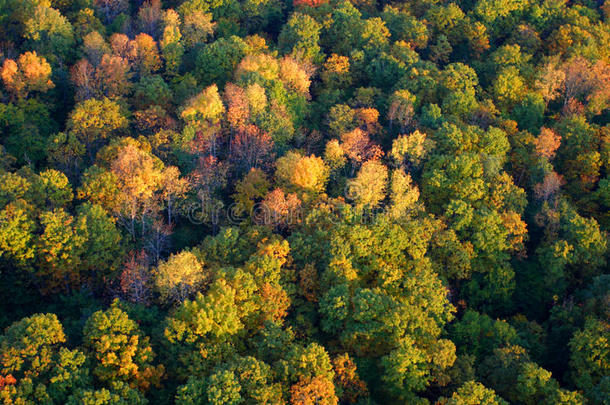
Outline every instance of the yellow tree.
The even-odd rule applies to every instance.
[[[280,61],[279,68],[280,78],[286,87],[296,91],[308,97],[309,95],[310,75],[305,68],[294,59],[290,57],[285,57]]]
[[[71,113],[68,121],[67,126],[71,134],[75,135],[77,139],[89,149],[89,153],[93,154],[92,148],[101,142],[112,137],[118,131],[126,127],[128,122],[121,110],[119,104],[106,98],[101,100],[93,99],[89,99],[77,104]]]
[[[119,190],[119,215],[127,219],[128,228],[131,234],[135,236],[135,225],[138,218],[142,220],[143,229],[145,225],[144,218],[159,209],[159,196],[164,179],[163,163],[157,158],[142,150],[132,143],[129,143],[119,149],[117,156],[111,163],[111,172],[116,176],[117,186]]]
[[[362,208],[373,208],[377,206],[381,200],[385,197],[388,179],[388,171],[385,165],[377,160],[369,160],[363,164],[356,177],[348,182],[348,187],[349,197],[354,201],[357,207]]]
[[[405,173],[402,169],[397,169],[393,171],[391,176],[390,195],[391,200],[390,213],[393,217],[397,218],[402,216],[414,207],[419,198],[420,194],[419,190],[416,184],[414,184],[410,175]]]
[[[277,160],[276,178],[280,183],[290,189],[312,195],[316,195],[324,191],[329,175],[329,168],[321,158],[314,155],[307,156],[303,156],[299,153],[290,151],[284,156]]]
[[[220,132],[219,123],[225,110],[224,105],[218,91],[218,87],[214,84],[205,89],[200,93],[190,99],[182,109],[181,114],[182,119],[190,126],[204,136],[204,142],[207,143],[209,151],[212,156],[216,156],[217,148],[217,138]]]
[[[206,281],[206,276],[202,264],[192,252],[184,251],[177,254],[171,255],[167,260],[160,263],[154,271],[154,284],[156,289],[159,293],[162,301],[166,303],[172,302],[181,302],[188,298],[192,294]]]
[[[218,91],[218,87],[214,84],[205,89],[200,93],[189,100],[182,110],[181,117],[189,124],[198,126],[204,124],[205,122],[214,123],[218,122],[225,109]]]

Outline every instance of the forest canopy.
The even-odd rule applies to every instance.
[[[0,404],[357,405],[391,404],[428,405],[609,405],[610,389],[610,0],[0,0]]]

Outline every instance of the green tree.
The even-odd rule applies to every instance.
[[[221,86],[230,79],[234,70],[237,65],[248,52],[248,45],[241,39],[235,36],[227,38],[221,38],[211,43],[204,46],[197,56],[197,67],[195,71],[198,81],[204,85],[209,85],[215,83]]]
[[[114,219],[99,205],[88,203],[84,203],[77,208],[76,227],[85,239],[82,246],[81,261],[82,272],[86,272],[86,277],[92,281],[94,286],[103,286],[116,275],[125,252],[125,242],[123,236],[117,227]]]
[[[588,397],[592,399],[595,390],[598,389],[603,392],[605,390],[601,386],[610,368],[610,344],[608,340],[608,333],[610,330],[610,326],[602,320],[591,318],[586,321],[583,329],[576,332],[570,341],[569,346],[571,351],[570,362],[572,379],[578,388],[584,390]]]
[[[8,376],[14,379],[14,384],[0,385],[0,398],[7,403],[64,403],[69,395],[75,391],[87,387],[91,384],[85,363],[86,359],[84,354],[78,350],[70,350],[63,346],[67,341],[61,324],[54,314],[37,314],[14,323],[7,328],[4,334],[0,336],[0,373],[4,376]]]
[[[60,289],[67,289],[80,283],[82,274],[80,274],[81,266],[81,254],[86,237],[78,228],[74,217],[60,208],[52,211],[45,211],[40,214],[40,223],[42,231],[37,244],[37,275],[47,280],[43,289],[49,291]]]
[[[241,318],[247,314],[240,310],[238,303],[237,291],[224,280],[220,280],[213,282],[205,295],[199,293],[193,301],[185,300],[167,320],[167,325],[164,332],[172,354],[174,366],[178,376],[184,378],[190,375],[197,375],[203,372],[208,372],[216,365],[233,353],[232,343],[244,326]],[[248,294],[248,289],[239,293]]]
[[[0,258],[11,261],[20,266],[26,266],[35,256],[35,249],[33,243],[35,237],[33,233],[36,227],[36,225],[32,217],[32,207],[27,205],[23,200],[7,204],[0,212]]]
[[[302,59],[309,60],[315,63],[320,61],[320,56],[321,49],[319,44],[321,27],[319,23],[309,15],[296,12],[290,16],[287,22],[283,27],[278,39],[278,46],[280,50],[286,54],[290,54],[298,59]]]

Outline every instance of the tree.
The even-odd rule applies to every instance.
[[[321,74],[321,77],[323,81],[328,88],[340,88],[350,84],[354,80],[350,72],[350,61],[349,57],[337,55],[333,53],[327,59],[324,64],[324,69]],[[338,115],[331,110],[331,116],[336,116]],[[340,107],[341,108],[347,107],[343,105],[332,107],[334,108]],[[350,113],[351,109],[344,112]],[[340,129],[338,132],[342,132]]]
[[[345,353],[334,358],[332,362],[335,373],[335,384],[341,394],[339,399],[343,402],[352,403],[356,403],[359,398],[366,398],[368,395],[368,391],[366,383],[360,379],[356,369],[356,365],[346,352]]]
[[[81,267],[86,276],[90,280],[92,287],[101,287],[115,276],[124,255],[124,237],[116,226],[115,221],[101,206],[88,203],[85,203],[77,208],[76,226],[85,239],[81,248]]]
[[[388,179],[388,170],[383,164],[376,160],[369,160],[363,164],[355,178],[348,182],[348,189],[349,197],[354,200],[357,207],[366,208],[374,208],[385,198]]]
[[[389,30],[393,39],[397,41],[405,41],[409,44],[418,49],[425,48],[428,41],[429,35],[427,26],[424,24],[414,16],[404,10],[401,10],[391,5],[386,5],[381,16]]]
[[[391,201],[390,214],[396,218],[398,218],[404,215],[414,207],[419,198],[420,194],[419,190],[412,180],[410,176],[400,169],[397,169],[392,172],[389,190],[389,194]]]
[[[259,169],[253,168],[240,180],[235,184],[235,193],[232,197],[235,203],[237,204],[235,213],[239,215],[244,213],[250,215],[252,214],[257,200],[261,199],[266,196],[270,186],[269,182],[263,171]]]
[[[218,197],[219,191],[225,187],[227,182],[227,167],[225,163],[212,156],[200,157],[196,166],[189,176],[189,182],[198,199],[200,204],[199,208],[201,211],[198,218],[194,216],[190,219],[205,222],[211,222],[217,225],[217,210],[224,205]]]
[[[227,120],[232,129],[243,129],[250,120],[250,108],[245,89],[232,83],[227,83],[224,91],[223,96],[227,104]]]
[[[0,378],[0,398],[7,403],[65,403],[69,395],[91,384],[86,366],[86,359],[84,354],[78,350],[70,350],[63,346],[67,341],[61,324],[54,314],[36,314],[11,324],[0,337],[0,375],[5,376]]]
[[[265,363],[250,356],[244,357],[235,355],[235,357],[217,366],[208,378],[204,379],[191,377],[184,386],[179,387],[176,399],[179,404],[192,404],[207,400],[207,403],[221,404],[238,403],[253,403],[278,404],[282,402],[281,385],[272,383],[271,368]]]
[[[439,325],[451,318],[452,309],[445,296],[437,294],[444,288],[424,256],[426,251],[424,237],[426,224],[416,221],[406,221],[404,229],[391,221],[382,220],[383,216],[371,224],[362,223],[355,213],[346,210],[344,219],[334,218],[326,236],[315,243],[310,239],[306,242],[295,236],[293,244],[301,248],[292,252],[295,258],[305,257],[308,262],[320,256],[313,250],[308,249],[308,244],[328,244],[331,256],[320,259],[322,268],[319,312],[321,328],[340,343],[342,350],[359,357],[370,358],[379,370],[379,377],[384,381],[383,393],[394,398],[409,398],[435,380],[443,378],[443,372],[455,361],[455,348],[452,343],[438,338],[440,331]],[[373,246],[384,246],[375,259],[367,254]],[[409,321],[411,317],[418,320],[417,327]],[[397,328],[395,321],[404,326]]]
[[[287,56],[281,59],[279,65],[279,76],[285,87],[303,95],[308,98],[309,96],[309,87],[311,83],[309,76],[310,76],[305,67],[295,59]]]
[[[180,176],[180,172],[178,168],[174,166],[170,166],[165,168],[161,185],[162,193],[162,197],[165,203],[165,207],[167,211],[167,223],[171,226],[173,223],[174,210],[176,209],[175,204],[176,200],[180,200],[185,196],[189,189],[189,185],[186,178]]]
[[[242,172],[246,172],[254,168],[266,169],[273,158],[273,141],[268,133],[262,131],[254,125],[249,125],[238,131],[232,139],[230,145],[230,151],[229,160],[238,168],[238,173]]]
[[[417,130],[408,135],[401,135],[392,141],[392,147],[390,155],[399,166],[404,166],[408,168],[412,166],[418,166],[426,154],[427,138],[426,134]]]
[[[205,12],[208,10],[198,9],[194,9],[186,11],[186,7],[180,7],[179,10],[182,14],[183,22],[184,42],[187,47],[192,47],[205,42],[214,32],[217,23],[212,21],[212,14]]]
[[[327,4],[327,0],[294,0],[292,4],[296,7],[317,7],[323,4]]]
[[[59,169],[71,179],[77,178],[80,173],[81,167],[85,153],[85,147],[76,137],[73,133],[60,132],[56,134],[50,139],[48,147],[48,159],[51,164]]]
[[[32,241],[34,240],[34,232],[36,225],[32,217],[32,207],[28,206],[24,201],[18,201],[7,204],[0,212],[0,258],[11,260],[19,266],[24,266],[34,257],[35,251]]]
[[[543,98],[540,94],[529,92],[524,98],[512,111],[512,115],[518,124],[518,127],[531,132],[534,133],[538,132],[543,123],[546,106]]]
[[[506,321],[499,319],[493,319],[485,314],[481,314],[472,310],[467,310],[461,319],[450,327],[452,341],[461,349],[459,350],[475,356],[480,359],[491,354],[494,349],[517,343],[519,339],[516,330]]]
[[[197,56],[197,67],[195,71],[197,79],[204,85],[210,85],[214,83],[222,85],[230,79],[236,66],[248,52],[248,45],[241,39],[235,36],[225,38],[221,38],[211,43],[205,45]]]
[[[218,88],[215,84],[208,87],[198,95],[189,100],[182,110],[181,115],[184,120],[190,124],[196,126],[201,126],[206,123],[213,124],[217,123],[225,110],[223,103],[218,92]]]
[[[329,173],[328,168],[322,159],[314,155],[304,156],[294,152],[288,152],[286,155],[278,159],[276,163],[276,178],[280,183],[285,185],[289,188],[315,195],[321,193],[324,189]]]
[[[538,74],[538,78],[536,81],[536,88],[543,98],[548,107],[549,102],[555,100],[559,95],[565,79],[565,74],[558,66],[558,60],[551,60],[550,62],[543,66]]]
[[[534,144],[536,152],[539,156],[544,157],[548,159],[552,159],[560,145],[561,141],[561,137],[555,132],[551,130],[546,128],[542,128],[539,136],[535,139]]]
[[[564,65],[563,69],[565,76],[563,83],[564,109],[572,101],[580,102],[586,105],[589,112],[594,115],[600,113],[603,109],[607,107],[610,100],[610,92],[608,92],[608,83],[610,83],[610,66],[601,60],[592,63],[587,61],[581,57],[577,57]]]
[[[136,221],[140,221],[143,235],[147,224],[147,219],[155,215],[161,209],[160,204],[162,200],[165,175],[167,170],[159,159],[149,153],[142,150],[132,143],[128,143],[118,149],[116,157],[110,164],[110,170],[114,176],[119,194],[115,213],[123,220],[133,238],[136,234]]]
[[[477,104],[475,93],[475,89],[479,81],[476,72],[469,66],[459,63],[451,63],[445,67],[441,74],[440,81],[440,86],[442,102],[441,105],[442,111],[446,114],[454,114],[460,116],[464,115],[473,110]]]
[[[610,369],[610,343],[608,339],[608,334],[610,327],[605,321],[592,318],[586,321],[583,329],[576,332],[570,341],[569,346],[571,351],[570,362],[572,379],[578,388],[584,390],[588,397],[591,398],[592,392],[597,385],[601,385],[605,375],[606,377]]]
[[[55,314],[37,314],[13,324],[6,330],[0,341],[2,368],[2,375],[10,374],[21,378],[26,377],[35,378],[52,368],[52,358],[61,343],[65,343],[66,339],[62,326]]]
[[[325,29],[322,38],[324,39],[323,43],[326,48],[339,55],[348,55],[352,49],[358,48],[361,41],[361,33],[363,29],[363,22],[361,13],[350,1],[340,1],[337,5],[332,8],[331,16],[332,20],[330,26]]]
[[[109,46],[104,38],[100,33],[96,31],[92,31],[86,35],[83,39],[83,51],[86,56],[88,61],[92,64],[97,65],[101,62],[102,56],[111,52],[110,46]]]
[[[443,404],[450,405],[463,405],[479,403],[481,404],[498,405],[504,405],[508,403],[501,398],[498,397],[492,389],[489,389],[477,382],[473,381],[469,381],[463,385],[455,392],[451,398],[445,398]]]
[[[560,135],[563,147],[559,148],[557,152],[556,165],[559,173],[564,176],[568,185],[568,190],[571,195],[575,196],[581,193],[588,193],[596,183],[599,178],[599,172],[601,165],[599,147],[599,139],[596,129],[589,124],[583,116],[577,117],[576,116],[560,121],[554,129]]]
[[[290,193],[285,193],[282,189],[278,188],[268,193],[260,205],[260,209],[255,209],[255,219],[259,224],[274,226],[278,228],[291,228],[297,225],[301,219],[301,201],[296,194]]]
[[[436,43],[430,46],[431,52],[431,58],[434,62],[439,63],[447,63],[452,52],[453,52],[453,48],[446,35],[442,34],[438,36]]]
[[[208,374],[214,366],[221,363],[223,359],[232,354],[232,348],[230,343],[244,327],[242,320],[249,313],[243,311],[238,305],[238,297],[243,294],[248,294],[251,290],[237,291],[224,280],[217,280],[211,284],[205,295],[198,293],[193,301],[186,300],[176,309],[168,319],[164,334],[169,345],[173,366],[178,376],[184,378],[194,374],[204,372]]]
[[[81,254],[86,237],[76,228],[75,219],[60,208],[54,210],[41,213],[40,218],[41,227],[43,231],[37,242],[38,275],[46,280],[44,288],[47,292],[59,289],[65,290],[70,286],[80,284]]]
[[[387,115],[391,126],[395,122],[397,123],[401,132],[404,132],[410,124],[414,114],[414,109],[413,104],[416,98],[407,90],[399,90],[393,94],[389,100],[390,104]]]
[[[278,38],[278,45],[280,50],[286,54],[290,54],[298,60],[302,59],[314,62],[318,62],[320,58],[320,47],[319,43],[321,27],[319,23],[309,15],[296,12],[290,16],[287,22],[283,27]]]
[[[31,193],[35,195],[33,198],[39,200],[38,205],[49,209],[65,207],[72,202],[73,197],[73,193],[67,177],[62,173],[53,169],[49,169],[40,173],[39,175],[34,178]]]
[[[117,55],[113,55],[105,54],[96,69],[95,74],[95,79],[97,90],[96,94],[98,98],[107,97],[113,99],[119,98],[129,93],[132,87],[130,80],[132,74],[131,69],[130,60]]]
[[[141,76],[148,76],[161,68],[161,61],[155,40],[149,35],[144,33],[140,33],[135,38],[135,46],[137,50],[137,65]]]
[[[146,108],[148,114],[154,113],[161,115],[160,120],[161,122],[159,126],[164,127],[171,127],[172,123],[172,118],[168,116],[164,109],[170,108],[172,96],[172,92],[168,85],[161,76],[157,75],[142,76],[139,82],[135,85],[134,94],[135,99],[134,103],[136,107],[142,109]]]
[[[248,54],[240,61],[235,70],[235,77],[238,83],[247,83],[250,81],[258,81],[263,83],[266,81],[272,81],[278,79],[279,75],[279,62],[271,55],[260,53],[251,53],[253,54]]]
[[[125,405],[131,404],[138,405],[144,405],[149,404],[147,400],[139,390],[131,388],[126,384],[119,381],[111,384],[110,389],[105,388],[97,389],[90,388],[76,390],[74,394],[69,397],[66,403],[70,405],[81,405],[83,404],[90,405],[110,404]]]
[[[354,170],[367,160],[377,160],[383,153],[380,147],[371,141],[369,135],[360,128],[357,128],[352,131],[341,134],[341,142],[340,146],[346,156],[352,163],[352,176],[354,171]]]
[[[6,88],[12,93],[15,98],[27,98],[28,94],[32,92],[45,92],[54,87],[54,83],[50,80],[51,72],[51,67],[44,57],[40,57],[34,52],[27,52],[19,56],[16,62],[11,59],[5,59],[0,75]]]
[[[129,318],[127,314],[120,308],[116,299],[107,311],[97,311],[88,318],[83,330],[83,341],[88,354],[93,361],[92,374],[101,382],[110,385],[116,381],[123,381],[131,387],[146,391],[153,386],[157,386],[164,371],[163,365],[155,366],[152,363],[154,356],[148,337],[143,336],[135,322]]]
[[[161,0],[146,0],[142,5],[138,11],[138,23],[140,30],[154,38],[157,38],[160,30],[161,30],[161,23],[163,16],[163,12],[161,8]]]
[[[67,125],[70,132],[75,134],[78,140],[84,144],[92,154],[94,146],[99,145],[101,141],[111,138],[114,134],[127,126],[128,121],[122,113],[120,106],[107,98],[101,100],[93,99],[86,100],[78,104],[71,113]]]
[[[71,80],[75,87],[75,99],[79,102],[92,98],[98,94],[97,84],[95,74],[95,69],[91,63],[87,59],[83,58],[76,63],[70,70]]]
[[[493,92],[498,104],[507,108],[511,107],[523,98],[526,92],[526,86],[522,77],[520,76],[519,71],[516,67],[511,66],[501,70],[493,83]]]
[[[0,127],[3,134],[2,142],[7,152],[17,159],[16,163],[19,165],[39,165],[45,157],[48,140],[52,134],[58,131],[57,124],[51,115],[51,111],[48,106],[37,100],[31,98],[27,100],[20,100],[16,103],[0,104]]]
[[[548,200],[552,197],[557,194],[560,188],[565,182],[562,177],[555,172],[551,171],[544,175],[544,178],[542,182],[534,185],[534,191],[537,197],[543,200]]]
[[[87,7],[79,10],[75,12],[72,22],[74,28],[75,38],[81,38],[90,32],[95,31],[102,32],[104,28],[102,21],[95,15],[95,9]]]
[[[171,9],[164,11],[163,18],[163,22],[164,26],[163,31],[159,45],[161,50],[162,57],[165,63],[165,70],[168,75],[177,75],[181,62],[182,56],[184,52],[184,47],[181,41],[182,35],[180,29],[180,17],[177,12]]]
[[[116,176],[110,171],[93,164],[84,172],[82,178],[82,184],[77,191],[77,197],[80,199],[85,199],[94,204],[100,205],[106,210],[114,214],[120,211],[120,192],[118,188]]]
[[[149,267],[149,260],[144,250],[136,252],[132,251],[128,254],[119,277],[119,287],[122,298],[128,301],[138,304],[148,304],[151,296],[151,277]]]
[[[24,22],[23,33],[23,37],[27,40],[32,48],[53,62],[59,62],[69,58],[74,44],[73,28],[68,19],[61,14],[59,10],[39,3]]]
[[[194,254],[185,251],[171,256],[166,260],[160,263],[153,272],[154,284],[161,297],[162,302],[168,303],[172,301],[180,303],[191,296],[193,292],[201,288],[207,277],[201,264]]]
[[[241,388],[233,372],[227,371],[220,371],[222,372],[215,373],[211,375],[208,388],[208,394],[207,398],[209,403],[216,405],[226,404],[228,405],[237,404],[243,399],[239,393]]]
[[[128,35],[121,33],[115,33],[110,36],[109,40],[112,51],[113,56],[124,59],[128,63],[134,62],[137,58],[137,45],[135,41],[129,39]]]
[[[324,377],[315,377],[313,378],[303,378],[296,384],[291,387],[291,398],[290,403],[293,405],[312,405],[316,404],[323,405],[334,405],[338,404],[338,399],[335,393],[335,388],[331,380]]]
[[[451,366],[455,360],[455,347],[451,341],[445,340],[439,340],[435,349],[438,350],[437,355],[432,359],[426,359],[426,353],[417,347],[411,338],[407,337],[400,342],[398,347],[381,359],[381,366],[385,372],[382,376],[382,380],[387,386],[387,391],[398,397],[409,398],[414,392],[423,390],[428,384],[431,378],[430,374],[431,368],[430,360],[441,368],[446,368]]]

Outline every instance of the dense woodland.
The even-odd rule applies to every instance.
[[[610,405],[610,282],[608,238],[610,211],[610,0],[131,0],[0,0],[0,404],[267,404]]]

